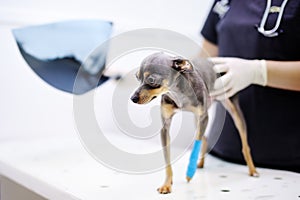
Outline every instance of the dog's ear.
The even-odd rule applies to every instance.
[[[191,72],[193,71],[193,67],[191,62],[189,60],[179,57],[175,57],[173,60],[172,68],[180,72],[187,73]]]

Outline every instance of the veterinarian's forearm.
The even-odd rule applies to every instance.
[[[202,48],[199,54],[201,58],[214,57],[218,56],[218,46],[212,43],[205,39],[203,39],[202,46]]]
[[[267,86],[278,88],[291,90],[300,91],[300,61],[266,61],[267,69]]]
[[[267,86],[278,88],[291,90],[300,91],[300,61],[284,61],[286,62],[280,61],[266,61],[267,69]],[[203,58],[204,57],[214,57],[218,56],[218,46],[212,43],[205,39],[203,39],[202,46],[202,48],[199,55]]]

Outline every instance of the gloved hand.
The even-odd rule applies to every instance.
[[[224,100],[222,99],[228,98],[247,87],[251,84],[255,84],[263,86],[267,85],[267,73],[266,64],[265,60],[249,60],[237,58],[223,57],[215,57],[210,59],[214,64],[214,70],[218,73],[227,73],[216,80],[214,86],[214,91],[210,95],[215,98],[219,100]]]

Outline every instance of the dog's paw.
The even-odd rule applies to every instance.
[[[201,159],[197,165],[197,168],[204,168],[204,160]]]
[[[171,193],[172,185],[170,184],[166,184],[157,189],[157,191],[161,194],[166,194]]]
[[[249,171],[249,175],[253,177],[259,177],[260,176],[258,172],[257,173],[256,169]]]

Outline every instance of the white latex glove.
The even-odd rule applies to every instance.
[[[228,98],[252,84],[255,84],[263,86],[267,85],[267,73],[266,64],[265,60],[249,60],[237,58],[222,57],[209,58],[214,64],[214,70],[218,73],[227,73],[216,80],[214,86],[214,91],[210,95],[215,98],[219,100],[224,100],[222,99]]]

